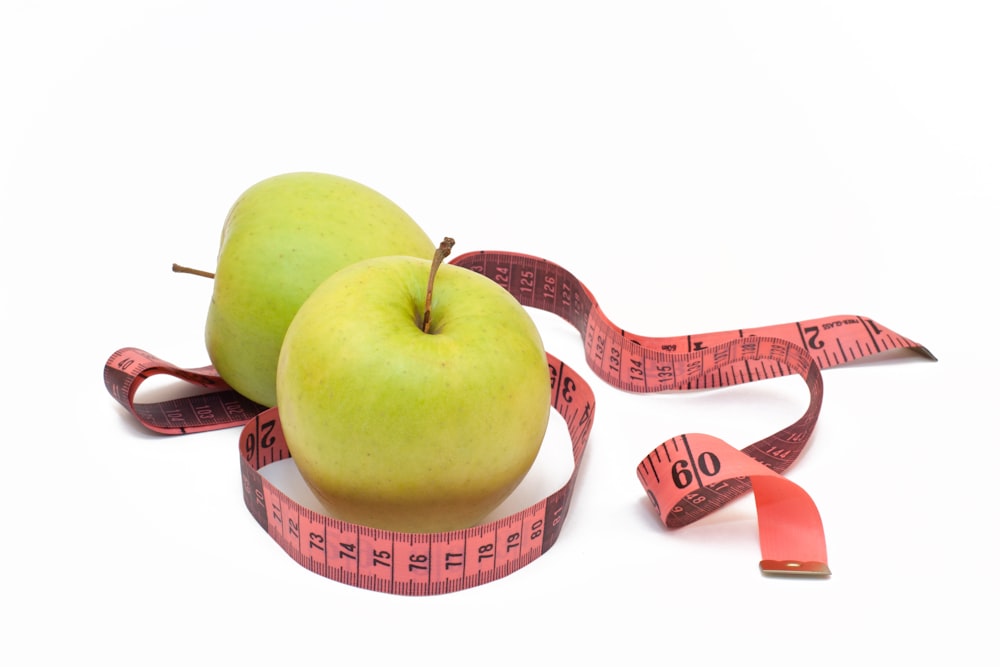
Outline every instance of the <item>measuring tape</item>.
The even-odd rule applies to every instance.
[[[719,388],[790,375],[800,375],[811,396],[803,416],[783,430],[739,450],[708,434],[684,434],[663,442],[637,465],[637,477],[664,525],[674,528],[690,524],[752,490],[756,503],[761,553],[760,570],[767,574],[829,576],[824,532],[819,512],[807,492],[782,475],[802,453],[817,420],[824,392],[820,370],[895,349],[910,349],[934,360],[929,350],[864,316],[837,316],[773,326],[676,337],[647,337],[626,332],[608,319],[587,287],[563,267],[536,256],[500,251],[477,251],[457,256],[451,263],[484,275],[508,290],[524,306],[549,311],[573,325],[581,334],[588,366],[601,380],[624,391],[643,393]],[[444,533],[408,533],[382,530],[338,520],[299,505],[259,473],[266,464],[290,458],[277,410],[256,404],[229,388],[212,366],[184,369],[131,346],[115,351],[104,364],[106,390],[145,426],[158,433],[175,435],[242,426],[239,444],[245,506],[263,528],[297,563],[320,575],[361,588],[403,595],[432,595],[465,589],[504,577],[530,563],[552,547],[564,523],[594,417],[594,393],[582,376],[550,353],[551,405],[566,423],[575,463],[566,484],[539,502],[507,517],[468,529]],[[205,389],[199,394],[155,403],[136,403],[136,391],[145,378],[164,373]]]

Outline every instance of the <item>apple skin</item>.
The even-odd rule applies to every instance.
[[[480,522],[514,490],[533,464],[545,434],[550,413],[550,379],[547,359],[538,330],[526,310],[504,289],[487,278],[463,268],[443,264],[436,275],[431,306],[432,326],[427,334],[421,330],[431,261],[406,257],[384,257],[359,262],[331,276],[313,292],[293,319],[281,350],[277,374],[278,410],[290,452],[304,480],[333,517],[371,527],[408,532],[434,532],[464,529]]]
[[[270,177],[250,187],[236,201],[229,212],[222,231],[213,291],[205,328],[205,341],[210,360],[223,379],[239,393],[267,407],[276,405],[275,376],[279,351],[287,327],[297,310],[316,286],[336,271],[355,262],[381,255],[408,255],[431,258],[436,246],[410,216],[386,197],[366,186],[343,177],[313,172],[296,172]]]

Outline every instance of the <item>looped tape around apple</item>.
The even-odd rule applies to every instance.
[[[781,431],[740,449],[706,434],[684,434],[665,441],[641,460],[636,470],[641,484],[664,525],[674,528],[694,522],[752,490],[758,518],[762,573],[829,576],[824,532],[818,509],[804,489],[782,476],[801,454],[818,418],[823,396],[822,369],[893,350],[908,349],[934,359],[927,349],[865,316],[844,315],[771,326],[675,337],[648,337],[629,333],[609,321],[588,289],[566,269],[544,259],[514,252],[482,251],[458,255],[451,263],[485,275],[507,289],[522,305],[555,313],[581,333],[588,366],[605,383],[636,394],[718,388],[795,374],[803,379],[811,396],[805,414]],[[339,521],[298,505],[257,472],[268,463],[288,457],[276,409],[266,409],[229,388],[211,366],[186,370],[137,348],[121,348],[105,362],[104,379],[107,391],[147,428],[161,434],[180,434],[241,426],[240,449],[246,506],[266,531],[294,560],[320,575],[358,587],[404,595],[438,594],[471,587],[511,574],[552,548],[566,519],[575,482],[594,416],[594,395],[584,378],[549,353],[553,405],[566,422],[573,445],[574,469],[567,484],[536,505],[492,523],[453,533],[412,534],[384,531]],[[143,380],[155,374],[168,374],[206,389],[205,393],[154,403],[136,403],[136,391]]]

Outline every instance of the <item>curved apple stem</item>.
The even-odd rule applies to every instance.
[[[216,274],[188,267],[187,267],[174,263],[172,267],[173,272],[191,274],[213,279],[214,279]]]
[[[442,262],[450,253],[455,241],[449,237],[445,237],[435,252],[431,265],[425,300],[425,309],[423,318],[422,329],[423,333],[429,333],[431,322],[431,314],[430,310],[434,280],[437,272]]]

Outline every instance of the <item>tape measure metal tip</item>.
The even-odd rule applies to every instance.
[[[820,577],[829,577],[831,572],[827,564],[822,562],[814,561],[780,560],[762,560],[760,563],[760,568],[763,574],[770,575],[781,575]]]

